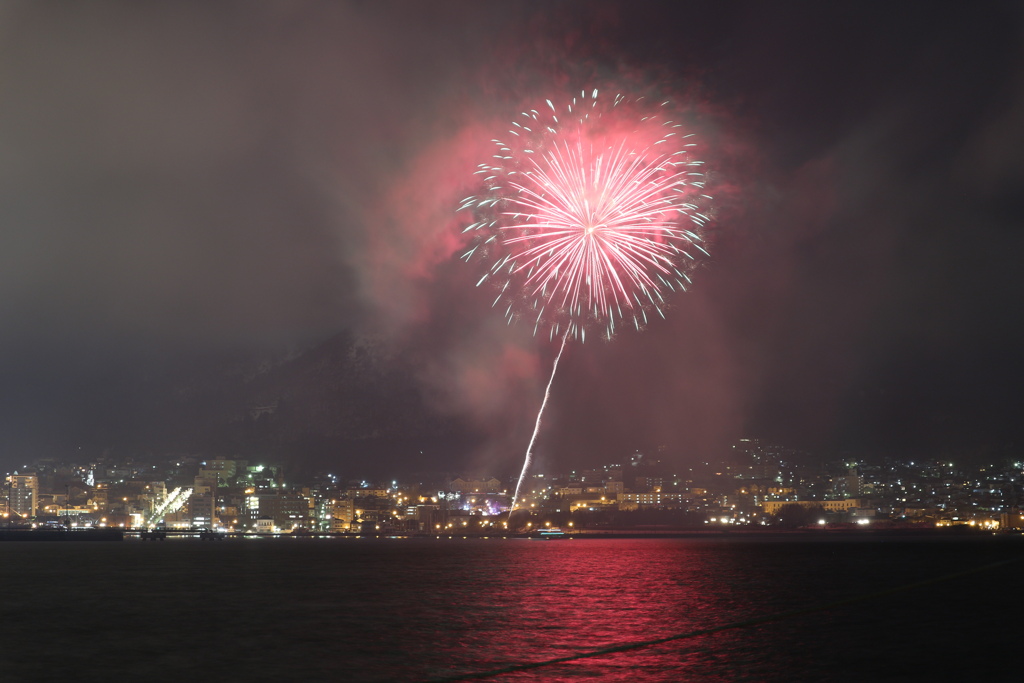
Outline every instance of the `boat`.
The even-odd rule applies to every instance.
[[[536,537],[542,539],[550,540],[568,538],[566,533],[558,527],[550,527],[538,530]]]

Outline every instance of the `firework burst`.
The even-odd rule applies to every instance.
[[[632,100],[619,95],[606,99],[583,92],[561,111],[548,99],[545,107],[521,113],[504,140],[492,140],[498,148],[492,162],[480,165],[483,193],[465,198],[458,210],[472,212],[474,220],[464,231],[474,233],[474,245],[462,255],[468,261],[479,258],[489,265],[476,285],[491,281],[500,287],[493,305],[502,307],[509,322],[527,316],[536,332],[544,326],[551,338],[561,339],[514,494],[510,514],[518,502],[558,365],[570,336],[585,341],[587,329],[597,328],[609,339],[624,320],[640,330],[652,310],[663,317],[667,293],[686,290],[690,282],[689,271],[705,251],[701,234],[708,221],[703,164],[692,157],[693,139],[671,115],[668,101],[655,106],[641,98]]]
[[[561,111],[548,99],[544,107],[521,113],[504,139],[494,140],[497,150],[492,161],[479,166],[483,192],[465,199],[458,209],[472,213],[474,221],[465,229],[475,237],[471,248],[462,255],[465,260],[482,259],[488,266],[477,285],[491,281],[500,289],[494,303],[510,322],[521,317],[553,337],[566,335],[585,340],[589,328],[611,337],[623,322],[641,329],[652,311],[663,317],[668,293],[687,290],[690,271],[705,252],[702,232],[708,221],[703,164],[691,155],[696,142],[671,115],[670,103],[652,104],[642,98],[600,97],[595,89],[576,98]]]

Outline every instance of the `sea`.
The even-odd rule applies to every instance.
[[[45,681],[525,681],[673,682],[684,681],[1024,681],[1024,541],[1023,537],[919,538],[834,537],[796,534],[759,537],[583,539],[463,538],[328,539],[274,538],[145,541],[0,544],[0,682]]]

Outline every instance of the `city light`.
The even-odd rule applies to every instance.
[[[622,463],[544,476],[545,484],[526,495],[510,524],[508,487],[496,479],[457,479],[428,486],[424,495],[418,484],[407,487],[394,478],[382,483],[325,478],[288,486],[278,470],[261,465],[238,467],[233,461],[207,459],[185,474],[183,460],[165,475],[153,466],[117,468],[114,478],[106,474],[116,468],[81,467],[75,483],[48,488],[52,478],[31,474],[9,475],[2,520],[6,526],[28,529],[124,529],[127,534],[156,528],[186,534],[207,530],[230,534],[341,536],[378,535],[405,537],[458,529],[466,538],[483,537],[499,528],[504,535],[559,528],[585,534],[611,529],[627,531],[642,517],[662,533],[702,526],[712,533],[726,533],[741,527],[752,529],[799,528],[833,534],[849,531],[876,533],[895,528],[963,528],[991,534],[1024,531],[1020,489],[1024,476],[1018,461],[1002,465],[989,463],[974,472],[953,471],[948,464],[918,460],[877,465],[863,459],[840,461],[824,469],[798,470],[789,459],[769,454],[757,440],[746,440],[734,449],[733,460],[689,469],[684,477],[657,470],[651,458],[625,478]]]

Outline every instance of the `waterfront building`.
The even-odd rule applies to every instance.
[[[215,496],[208,491],[203,493],[195,492],[188,499],[188,515],[191,520],[191,524],[197,528],[213,528],[216,515],[217,500]]]
[[[277,492],[273,494],[258,494],[258,511],[259,517],[269,517],[277,528],[286,531],[290,531],[296,528],[308,528],[309,520],[309,500],[302,494]]]
[[[216,480],[209,480],[197,478],[192,494],[188,500],[189,514],[192,527],[198,528],[213,529],[215,522],[216,500]]]
[[[767,514],[774,515],[783,507],[787,505],[798,505],[805,508],[813,508],[820,507],[829,512],[847,512],[859,509],[867,505],[865,500],[855,499],[833,500],[811,500],[789,501],[774,500],[772,501],[763,501],[762,506],[764,510]]]
[[[39,491],[39,480],[36,474],[20,474],[16,472],[8,477],[10,488],[9,506],[12,511],[25,518],[36,517]]]
[[[351,530],[356,516],[355,501],[350,498],[337,499],[332,501],[331,524],[330,530],[334,532],[346,532]]]
[[[313,502],[313,509],[311,517],[313,521],[312,529],[318,531],[324,531],[328,532],[332,531],[333,513],[335,500],[323,497],[318,494],[315,498],[310,498]]]

